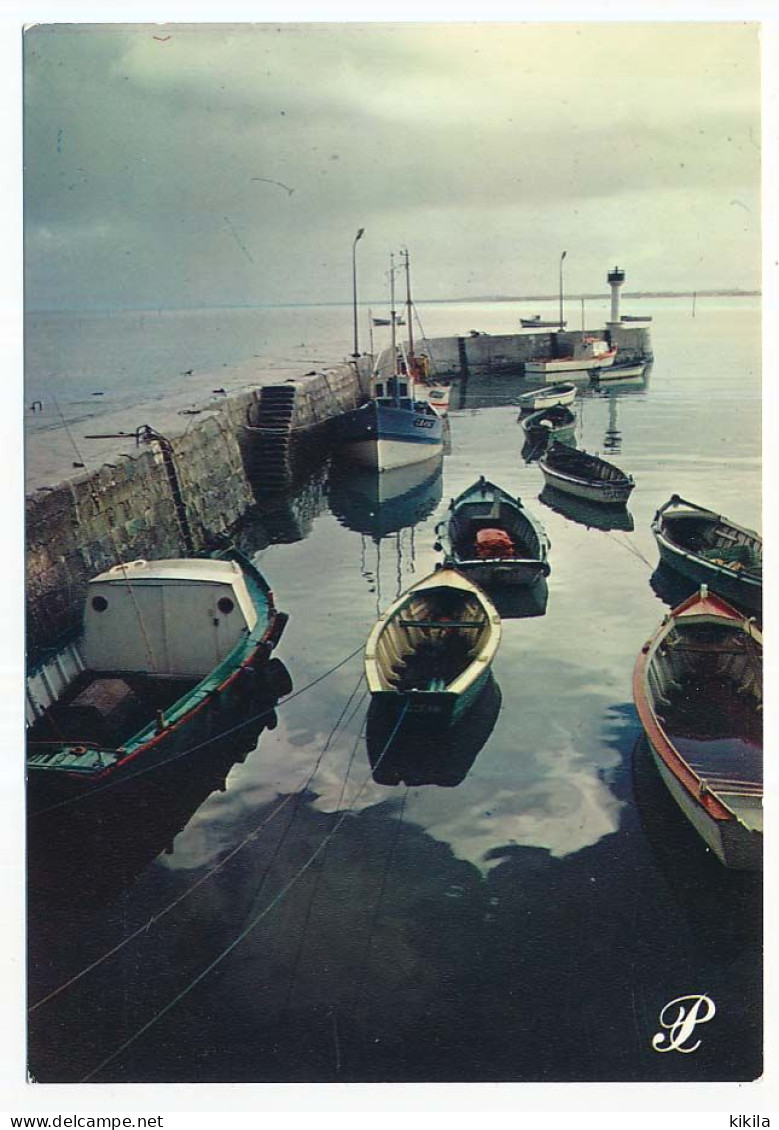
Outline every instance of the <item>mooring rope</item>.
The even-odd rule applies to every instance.
[[[309,788],[336,732],[341,724],[350,703],[364,678],[362,672],[357,682],[328,737],[312,768],[296,788],[291,792],[255,827],[216,864],[188,888],[123,939],[66,981],[28,1008],[29,1015],[55,998],[120,951],[133,940],[148,931],[197,889],[222,869],[269,824],[294,799],[298,797]],[[273,858],[266,871],[267,877]]]
[[[408,786],[403,793],[393,838],[385,862],[378,896],[373,911],[366,944],[361,964],[352,1006],[352,1016],[354,1017],[362,994],[366,973],[370,959],[373,942],[373,938],[391,866],[399,839],[409,792]]]
[[[284,1006],[282,1011],[286,1011],[289,1007],[293,993],[297,973],[304,948],[309,923],[318,891],[320,879],[325,867],[327,855],[326,850],[322,856],[319,868],[315,874],[313,889],[308,904],[300,935],[300,939],[293,963]],[[335,807],[341,811],[349,777],[360,742],[364,735],[365,718],[358,730],[344,776],[339,797]],[[365,695],[359,701],[364,702]]]
[[[259,924],[286,896],[293,887],[320,856],[349,817],[353,809],[391,745],[404,719],[408,705],[406,701],[384,748],[372,770],[363,781],[350,803],[349,808],[342,813],[331,830],[305,862],[271,900],[223,950],[186,986],[148,1021],[108,1056],[103,1059],[92,1071],[82,1078],[79,1082],[89,1082],[169,1012],[216,968]]]

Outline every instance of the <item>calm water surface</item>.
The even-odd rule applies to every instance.
[[[38,1001],[136,932],[134,940],[30,1015],[29,1069],[40,1081],[75,1081],[94,1074],[95,1081],[741,1080],[761,1073],[759,877],[727,872],[709,855],[668,796],[643,745],[630,691],[637,651],[681,592],[657,575],[650,518],[673,491],[759,528],[759,313],[747,303],[717,305],[654,303],[655,361],[648,384],[584,391],[578,402],[577,445],[609,456],[637,479],[626,517],[614,524],[544,504],[540,470],[520,457],[524,439],[512,401],[526,385],[498,377],[458,391],[451,417],[451,454],[383,489],[396,492],[378,510],[365,477],[323,466],[289,498],[268,500],[249,517],[241,536],[291,617],[279,651],[300,694],[280,706],[277,729],[240,733],[212,756],[96,813],[65,813],[30,834],[30,1001]],[[406,732],[395,757],[368,716],[360,653],[318,683],[314,681],[363,644],[378,611],[436,565],[435,528],[452,497],[482,473],[520,495],[546,527],[552,544],[548,589],[507,617],[491,684],[460,735],[443,744]],[[662,1007],[677,997],[706,992],[717,1006],[694,1055],[659,1054],[651,1045]],[[461,326],[454,307],[426,315],[428,333],[498,328],[493,308],[468,309]]]

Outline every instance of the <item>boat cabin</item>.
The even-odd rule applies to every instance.
[[[376,379],[374,386],[374,397],[380,403],[387,406],[395,406],[409,409],[413,407],[413,400],[411,383],[407,375],[396,374],[384,379]]]

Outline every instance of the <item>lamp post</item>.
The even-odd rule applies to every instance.
[[[559,270],[559,316],[560,330],[562,330],[564,325],[563,308],[563,262],[566,256],[567,252],[563,251],[560,259]]]
[[[360,228],[354,238],[352,250],[352,270],[353,292],[354,344],[353,353],[352,355],[355,359],[359,357],[358,335],[357,303],[357,286],[356,263],[356,245],[364,233],[365,228]]]

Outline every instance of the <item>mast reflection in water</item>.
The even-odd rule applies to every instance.
[[[379,539],[421,522],[434,511],[442,496],[442,456],[427,461],[382,472],[359,469],[335,462],[331,465],[329,485],[329,502],[331,511],[344,526],[354,531]]]

